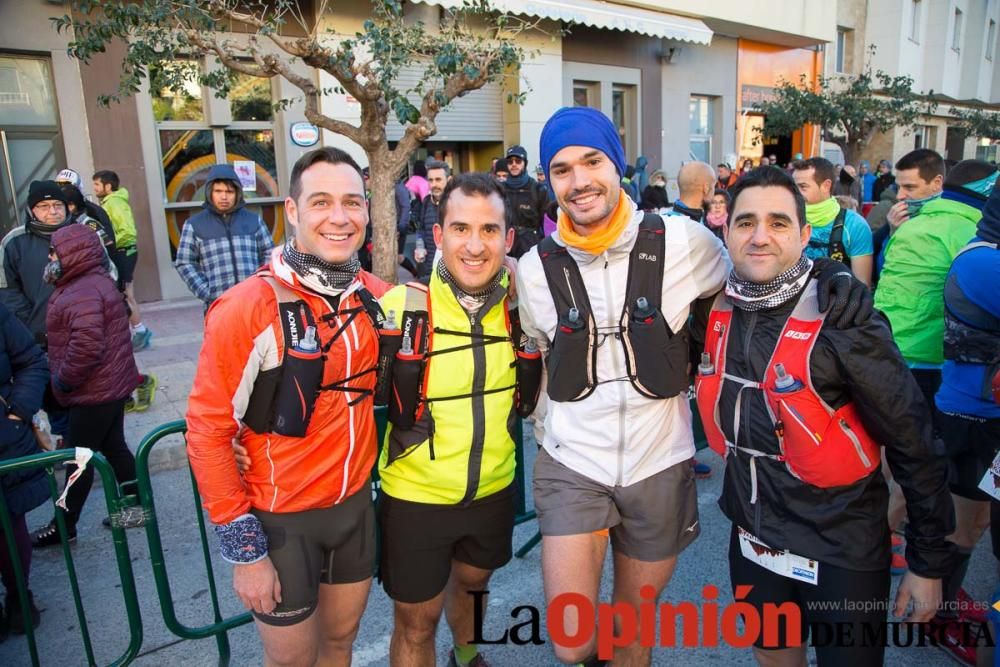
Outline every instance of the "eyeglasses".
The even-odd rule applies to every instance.
[[[524,160],[519,157],[513,156],[505,158],[509,164],[510,163],[523,164]]]
[[[36,204],[32,208],[32,210],[38,213],[44,214],[56,212],[61,212],[65,211],[65,203],[58,201],[43,201]]]

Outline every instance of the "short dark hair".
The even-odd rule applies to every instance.
[[[346,164],[358,173],[360,179],[364,180],[361,169],[357,163],[346,151],[333,147],[320,147],[304,154],[296,161],[291,172],[289,196],[297,202],[302,190],[301,181],[303,172],[317,163]]]
[[[68,203],[74,205],[78,212],[82,211],[85,206],[85,199],[80,189],[70,183],[64,182],[59,184],[59,186],[66,198]]]
[[[727,209],[731,204],[732,199],[729,191],[725,189],[720,188],[716,188],[713,193],[713,196],[718,195],[723,196],[726,201]]]
[[[997,167],[991,163],[980,160],[968,159],[959,162],[948,171],[944,184],[944,188],[954,189],[985,178],[997,171]]]
[[[834,166],[830,161],[821,157],[816,156],[806,159],[793,162],[793,171],[802,171],[810,169],[814,169],[814,180],[817,185],[821,185],[823,181],[830,180],[832,185],[834,178]]]
[[[504,217],[505,231],[509,224],[507,218],[507,209],[503,190],[496,180],[488,173],[468,172],[457,175],[444,188],[439,205],[438,220],[443,226],[449,201],[453,192],[459,191],[466,196],[477,196],[488,198],[495,195],[504,206]]]
[[[93,179],[102,182],[103,184],[111,186],[112,191],[116,191],[120,186],[120,179],[116,172],[109,170],[100,170],[93,174]]]
[[[911,151],[898,160],[895,165],[895,171],[917,169],[920,177],[924,182],[931,182],[937,175],[945,176],[945,165],[942,156],[931,149],[922,148]]]
[[[766,166],[757,168],[742,176],[728,192],[731,198],[730,211],[730,221],[736,207],[736,203],[740,194],[747,189],[757,187],[779,187],[788,190],[793,197],[800,228],[806,223],[806,203],[804,197],[796,185],[795,181],[782,168]]]
[[[451,175],[451,168],[446,162],[434,159],[428,159],[425,164],[427,172],[428,172],[434,169],[440,169],[444,170],[446,177]]]

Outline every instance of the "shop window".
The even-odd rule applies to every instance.
[[[711,164],[712,146],[712,136],[714,132],[714,119],[712,97],[695,95],[690,97],[689,106],[689,158]]]
[[[184,68],[185,80],[177,85],[176,71],[151,72],[151,95],[158,134],[168,232],[173,258],[184,221],[199,210],[206,197],[205,186],[208,173],[215,164],[226,163],[234,165],[240,175],[248,210],[259,213],[268,225],[276,243],[284,237],[283,200],[280,196],[275,149],[275,133],[271,83],[269,79],[238,75],[225,100],[212,101],[224,105],[222,116],[232,120],[222,126],[210,125],[201,86],[196,81],[197,69],[194,60],[172,66]]]

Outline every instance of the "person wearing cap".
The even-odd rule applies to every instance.
[[[87,225],[98,234],[109,257],[113,257],[116,247],[114,229],[110,219],[105,210],[95,203],[87,201],[82,192],[82,180],[78,173],[71,169],[63,169],[57,175],[55,180],[66,196],[69,213],[74,222]],[[111,262],[112,278],[117,281],[117,267]]]
[[[545,124],[540,139],[541,162],[559,205],[557,232],[521,257],[516,277],[523,332],[536,342],[546,361],[546,396],[534,413],[537,441],[542,444],[534,466],[533,496],[542,536],[542,570],[547,604],[565,593],[577,594],[596,606],[609,537],[613,554],[615,602],[637,607],[661,593],[673,574],[678,556],[699,534],[697,493],[690,461],[695,452],[688,393],[690,351],[701,349],[713,298],[724,287],[731,265],[722,243],[706,227],[687,218],[645,214],[621,191],[626,159],[617,130],[604,113],[586,106],[559,109]],[[829,262],[818,277],[823,310],[832,290],[841,292],[832,321],[864,319],[870,311],[870,299],[841,263]],[[565,663],[596,664],[596,637],[576,647],[555,644],[556,658]],[[650,664],[650,650],[635,643],[615,652],[620,664]],[[566,636],[578,636],[581,626],[575,606],[562,615]],[[688,346],[688,319],[695,316]]]
[[[203,302],[206,308],[225,291],[251,275],[267,262],[273,245],[270,233],[259,215],[246,209],[241,184],[233,166],[219,163],[209,171],[205,187],[205,200],[202,211],[187,220],[182,229],[175,262],[176,269],[193,294]]]
[[[507,149],[505,157],[509,175],[503,185],[506,205],[515,230],[515,242],[510,254],[517,259],[538,243],[543,234],[542,223],[548,201],[548,189],[530,177],[528,170],[528,154],[523,146],[515,145]]]
[[[502,184],[508,180],[509,174],[509,167],[506,159],[499,159],[493,163],[492,171],[495,182]]]

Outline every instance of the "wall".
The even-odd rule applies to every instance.
[[[663,104],[660,55],[663,50],[661,40],[639,35],[594,29],[583,26],[574,26],[571,33],[562,39],[562,61],[598,64],[624,68],[634,68],[640,70],[639,94],[640,98],[640,132],[639,153],[647,157],[650,165],[661,165],[663,160],[661,137]],[[683,105],[686,114],[688,102],[685,98]]]
[[[686,44],[681,46],[680,54],[669,64],[663,65],[661,70],[663,102],[660,130],[663,162],[650,164],[655,169],[658,163],[671,178],[675,177],[682,161],[689,160],[689,99],[691,95],[708,95],[716,98],[713,111],[715,128],[712,145],[712,166],[721,162],[727,154],[735,153],[736,121],[738,110],[736,105],[738,40],[730,38],[715,36],[710,47]]]

